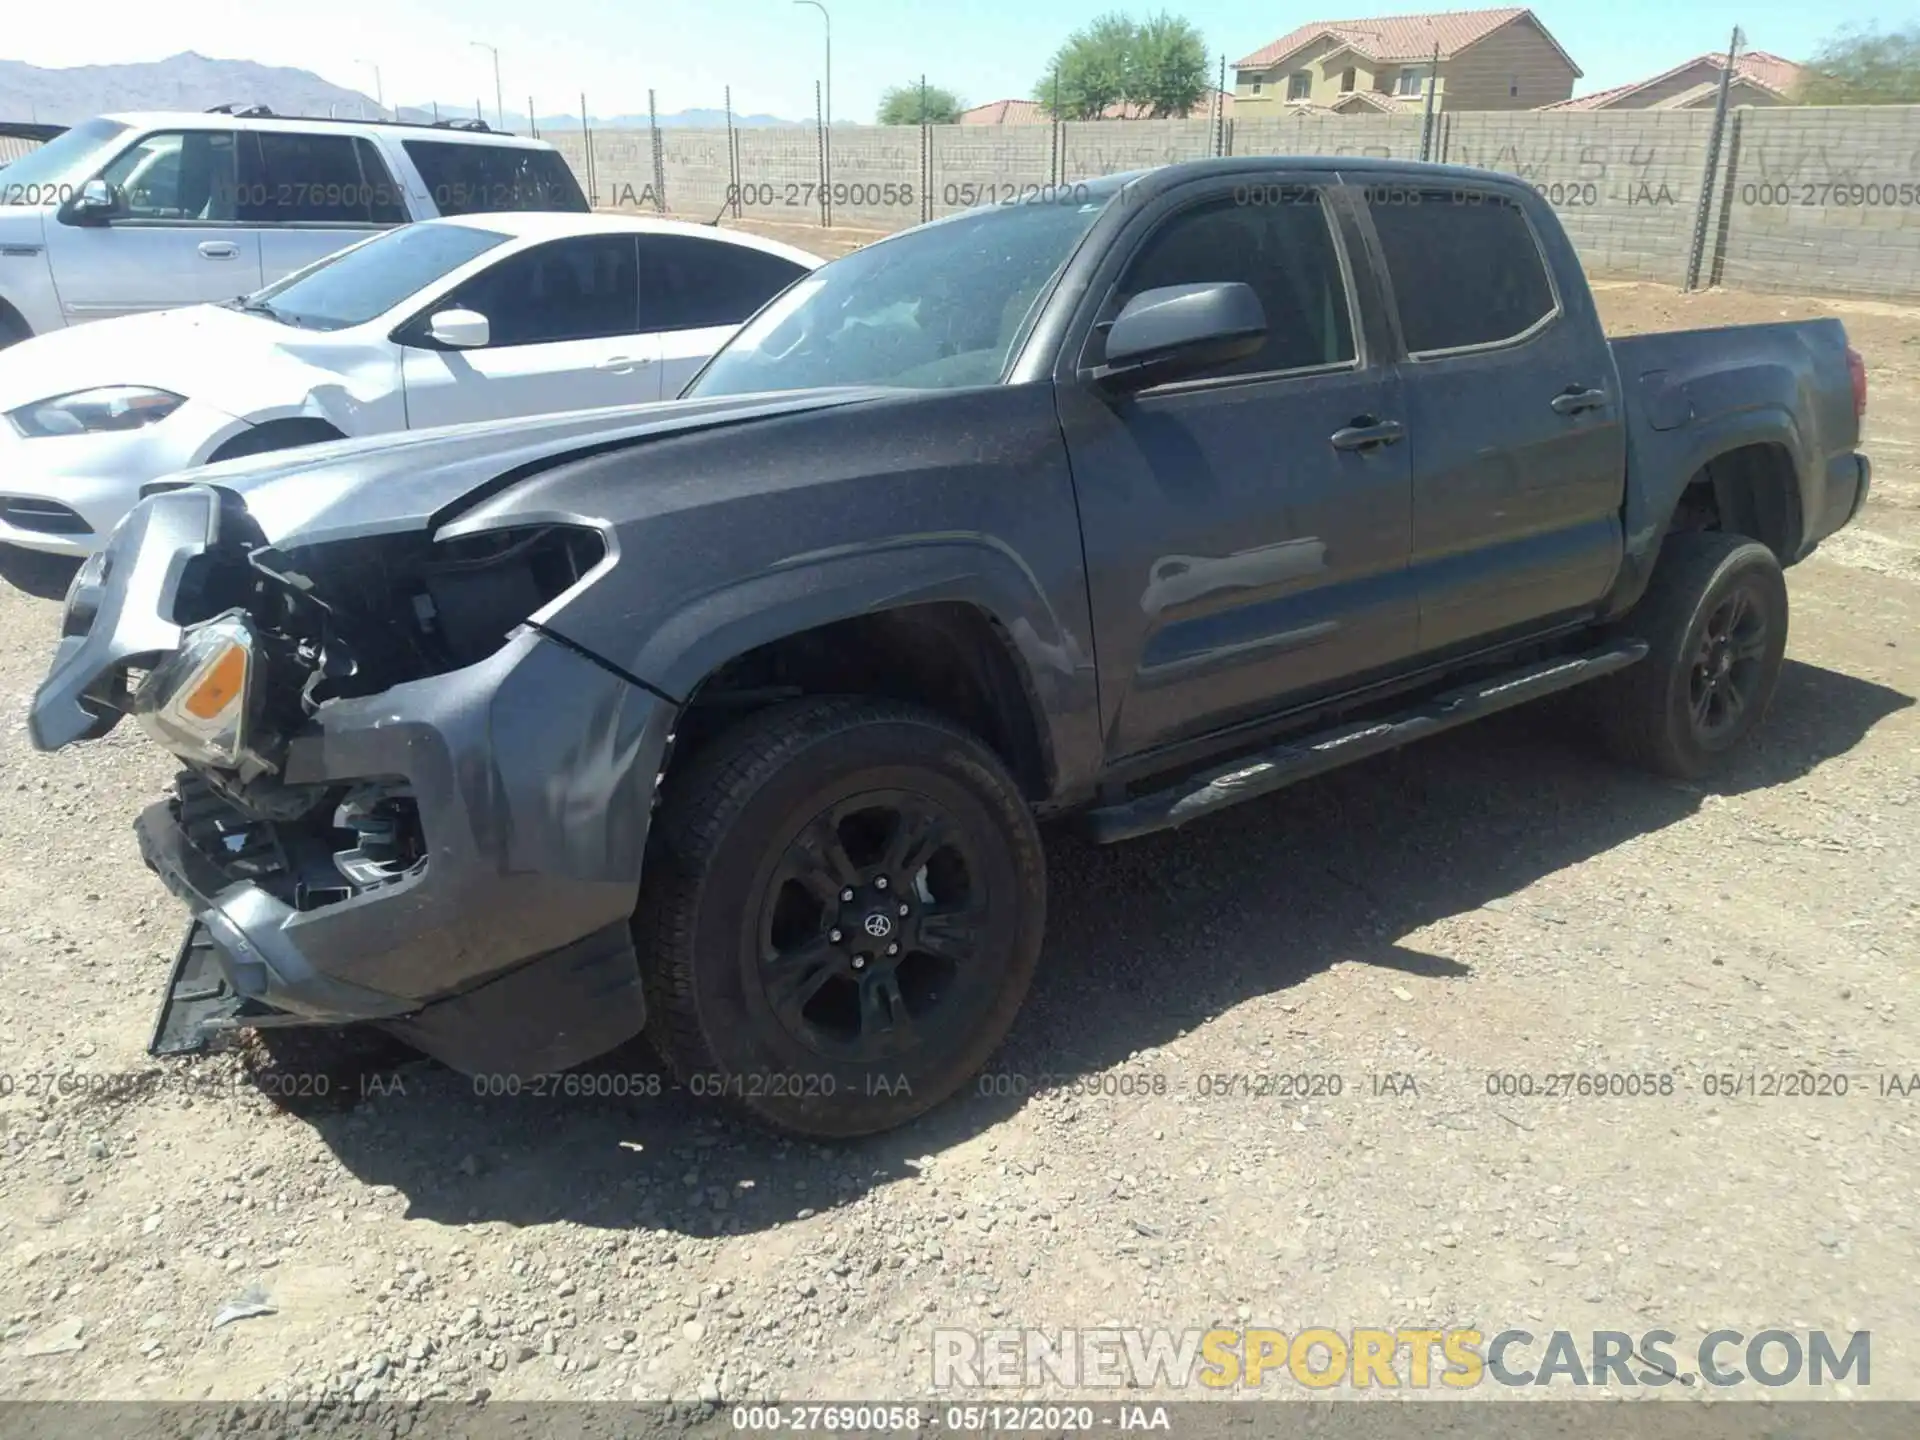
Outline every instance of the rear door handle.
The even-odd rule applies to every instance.
[[[224,241],[205,241],[198,244],[198,251],[204,257],[210,259],[232,259],[238,255],[238,247],[234,242]]]
[[[1602,408],[1606,405],[1608,397],[1605,390],[1570,386],[1550,402],[1555,413],[1568,416]]]
[[[1371,416],[1357,416],[1349,425],[1334,432],[1330,438],[1333,448],[1344,451],[1368,451],[1396,443],[1405,437],[1405,426],[1396,420],[1380,421]]]

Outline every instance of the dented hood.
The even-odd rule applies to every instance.
[[[870,388],[845,388],[701,399],[567,413],[510,421],[491,421],[325,444],[201,467],[152,483],[143,494],[197,482],[237,492],[271,545],[287,548],[437,526],[464,506],[508,487],[514,480],[576,458],[712,428],[850,404],[890,393]]]

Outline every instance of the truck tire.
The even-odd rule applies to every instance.
[[[1785,649],[1789,616],[1788,594],[1779,561],[1768,547],[1744,536],[1712,532],[1677,532],[1666,536],[1654,575],[1638,605],[1615,627],[1623,634],[1645,639],[1651,647],[1645,659],[1596,683],[1594,698],[1602,739],[1617,757],[1656,773],[1683,780],[1702,776],[1738,746],[1762,719],[1776,689]]]
[[[976,737],[922,706],[859,697],[828,697],[775,706],[722,733],[665,781],[635,921],[649,999],[648,1035],[678,1079],[694,1094],[718,1097],[774,1129],[815,1138],[844,1138],[892,1129],[947,1099],[976,1072],[1008,1032],[1035,970],[1045,922],[1045,861],[1029,808],[1002,761]]]

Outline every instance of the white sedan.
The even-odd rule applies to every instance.
[[[712,353],[762,304],[823,261],[807,252],[739,232],[642,218],[528,212],[431,220],[384,232],[244,298],[60,330],[0,350],[0,544],[78,557],[96,550],[148,481],[195,465],[325,440],[489,419],[672,399]]]

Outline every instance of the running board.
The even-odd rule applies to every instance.
[[[1237,760],[1148,795],[1083,813],[1082,832],[1094,843],[1107,844],[1182,825],[1339,767],[1621,669],[1646,656],[1647,642],[1632,639],[1581,655],[1534,663],[1489,680],[1448,690],[1392,718],[1345,724]]]

